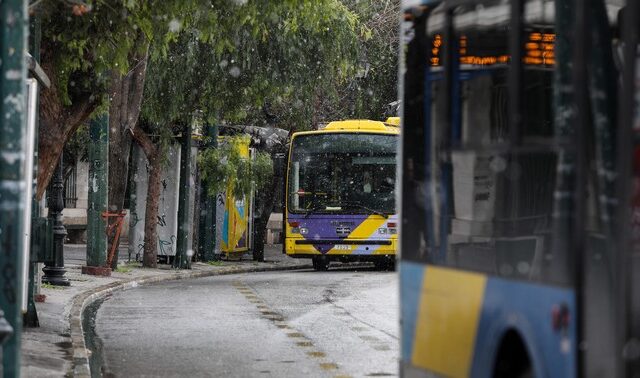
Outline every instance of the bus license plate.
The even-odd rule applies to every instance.
[[[334,248],[336,250],[350,250],[350,246],[348,245],[335,245]]]

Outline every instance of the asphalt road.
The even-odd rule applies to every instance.
[[[303,271],[247,274],[195,279],[142,287],[118,293],[103,303],[97,312],[95,330],[103,346],[104,371],[107,376],[130,377],[134,376],[325,377],[396,376],[399,355],[398,296],[396,273],[359,268],[333,269],[327,272]]]

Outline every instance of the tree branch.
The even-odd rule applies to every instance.
[[[146,44],[144,48],[144,52],[140,53],[140,58],[132,71],[128,76],[130,75],[132,89],[129,93],[128,104],[128,108],[126,112],[126,117],[127,127],[132,128],[137,121],[140,113],[144,90],[149,50],[149,43],[145,41]]]
[[[133,128],[128,129],[131,134],[133,139],[142,149],[149,160],[155,155],[156,148],[153,142],[147,133],[137,125]]]

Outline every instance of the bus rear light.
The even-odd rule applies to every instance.
[[[398,227],[396,226],[398,225],[394,222],[388,222],[387,225],[387,227],[392,228]]]
[[[555,305],[552,309],[552,326],[555,331],[567,330],[569,326],[570,321],[570,317],[569,310],[565,303],[560,305]]]

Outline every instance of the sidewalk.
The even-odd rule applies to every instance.
[[[265,262],[260,263],[252,261],[250,254],[245,254],[240,261],[224,261],[211,265],[203,263],[194,263],[191,270],[174,270],[169,266],[163,265],[156,269],[142,269],[135,263],[127,264],[127,255],[126,248],[122,248],[119,253],[120,268],[109,277],[81,275],[82,257],[86,246],[82,245],[65,245],[65,266],[67,270],[66,276],[71,282],[71,287],[43,287],[41,293],[46,295],[46,302],[36,304],[40,324],[40,328],[24,328],[22,340],[22,377],[45,377],[86,376],[88,372],[88,354],[84,346],[81,315],[85,307],[94,301],[107,295],[113,291],[127,289],[143,284],[179,279],[268,270],[283,270],[301,268],[311,268],[310,261],[305,259],[293,259],[282,254],[280,245],[272,246],[265,246]]]

